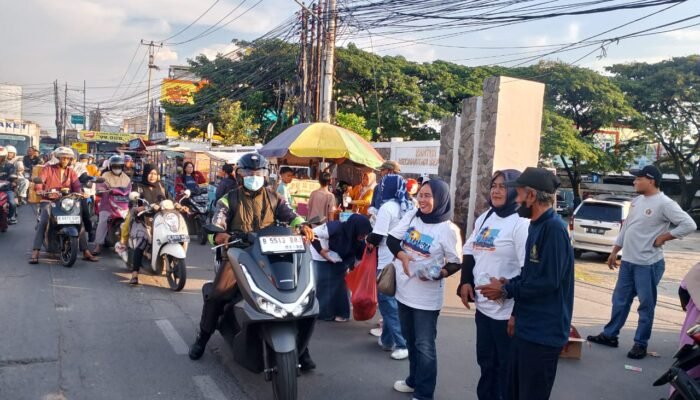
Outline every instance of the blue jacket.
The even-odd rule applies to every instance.
[[[530,224],[526,248],[525,264],[520,275],[512,279],[505,287],[509,298],[514,298],[515,333],[519,339],[547,346],[563,347],[568,341],[573,309],[574,291],[574,257],[568,233],[553,209],[550,209]]]

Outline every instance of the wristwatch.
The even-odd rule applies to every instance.
[[[501,298],[503,299],[507,299],[508,297],[508,292],[505,285],[502,285],[501,288]]]

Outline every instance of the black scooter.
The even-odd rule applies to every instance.
[[[237,282],[237,293],[233,300],[227,305],[219,321],[218,330],[232,349],[235,361],[250,371],[257,373],[263,372],[267,381],[272,381],[274,398],[278,400],[297,400],[297,378],[300,373],[298,355],[305,351],[313,332],[318,311],[318,305],[315,298],[315,283],[310,253],[302,237],[286,226],[274,225],[254,233],[234,235],[227,251]],[[222,233],[221,229],[213,225],[206,225],[206,230],[213,233]],[[211,291],[213,283],[206,283],[202,290],[205,295]],[[212,249],[220,249],[225,245],[219,245]]]
[[[191,191],[184,191],[187,193],[183,199],[181,199],[181,204],[189,209],[189,212],[184,215],[188,223],[189,232],[196,233],[198,236],[198,242],[203,246],[207,240],[207,231],[203,228],[207,224],[208,214],[208,196],[207,192],[200,189],[193,192]]]
[[[687,371],[700,364],[700,324],[696,324],[685,333],[694,340],[694,344],[685,344],[674,356],[675,361],[666,373],[665,373],[654,382],[653,386],[662,386],[668,383],[675,389],[669,400],[700,400],[700,383],[695,379],[688,376]]]

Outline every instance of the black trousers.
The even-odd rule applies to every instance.
[[[507,399],[508,367],[511,339],[507,333],[508,320],[498,320],[490,318],[477,310],[475,316],[477,338],[476,343],[476,357],[481,370],[481,376],[478,383],[477,394],[479,400],[502,400]]]
[[[545,400],[549,399],[556,375],[558,360],[562,347],[554,347],[537,344],[516,337],[512,339],[509,368],[508,399],[513,400]]]

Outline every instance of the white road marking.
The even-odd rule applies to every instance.
[[[211,377],[207,375],[202,376],[194,376],[193,379],[196,385],[206,400],[228,400],[227,398],[219,388]]]
[[[183,355],[188,353],[189,349],[186,343],[172,325],[169,320],[165,319],[160,320],[156,320],[155,322],[162,332],[172,347],[175,353],[179,355]]]

